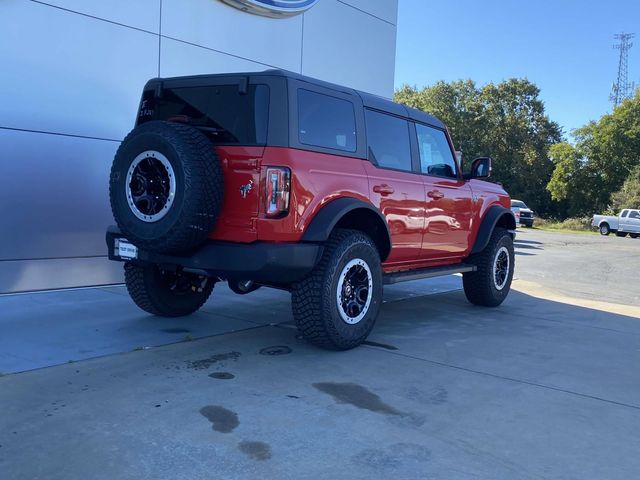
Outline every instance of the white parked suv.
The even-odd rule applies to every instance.
[[[624,237],[628,235],[633,238],[640,236],[640,210],[632,209],[623,209],[618,216],[593,215],[592,226],[597,227],[601,235],[609,235],[610,233],[614,233],[620,237]]]

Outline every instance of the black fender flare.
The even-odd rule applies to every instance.
[[[303,234],[302,241],[307,242],[321,243],[327,241],[333,230],[344,217],[355,210],[364,209],[373,213],[377,219],[374,228],[379,234],[373,239],[378,247],[382,262],[386,259],[391,250],[391,236],[389,228],[385,218],[380,211],[371,204],[355,198],[344,197],[329,202],[317,213]]]
[[[470,253],[471,255],[476,254],[484,250],[488,244],[492,234],[496,226],[499,222],[503,222],[507,229],[511,231],[513,237],[515,238],[516,221],[513,212],[509,209],[495,204],[494,206],[490,207],[482,220],[473,248]]]

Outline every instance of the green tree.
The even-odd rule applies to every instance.
[[[640,165],[637,165],[625,181],[621,189],[611,195],[611,207],[616,213],[625,208],[631,208],[640,209]]]
[[[592,121],[583,127],[572,132],[575,142],[573,147],[575,158],[563,151],[553,151],[555,169],[548,188],[554,199],[563,200],[567,209],[566,213],[570,215],[583,215],[606,210],[624,198],[622,191],[628,192],[634,186],[633,177],[628,185],[624,183],[640,164],[640,89],[633,98],[626,100],[610,114],[605,115],[597,122]],[[616,197],[611,195],[618,191]]]

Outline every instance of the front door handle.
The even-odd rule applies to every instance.
[[[382,184],[380,185],[376,185],[373,187],[373,191],[383,196],[387,196],[393,194],[395,190],[390,186],[386,184]]]
[[[442,199],[444,196],[444,194],[437,190],[432,190],[434,191],[429,191],[427,194],[427,196],[435,200]]]

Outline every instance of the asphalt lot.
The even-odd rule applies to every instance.
[[[306,345],[292,326],[287,293],[264,290],[241,298],[218,286],[204,312],[184,320],[156,320],[136,311],[120,287],[0,297],[0,372],[17,372],[0,378],[0,479],[158,479],[268,478],[601,479],[631,479],[640,473],[640,313],[637,280],[640,240],[522,230],[517,240],[517,279],[508,300],[498,309],[475,308],[465,301],[458,276],[401,284],[385,291],[385,304],[369,345],[347,352],[325,352]]]

